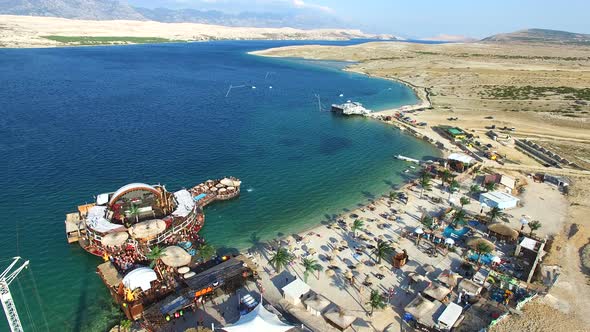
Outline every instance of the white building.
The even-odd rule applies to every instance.
[[[497,207],[501,209],[507,209],[514,208],[518,205],[519,199],[507,193],[499,191],[494,191],[492,192],[488,192],[480,194],[479,202],[488,206],[492,208]]]

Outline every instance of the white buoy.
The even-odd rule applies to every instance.
[[[256,86],[252,86],[252,89],[256,89]]]
[[[341,94],[340,93],[339,97],[343,97],[345,95]]]
[[[272,89],[274,87],[270,86],[269,85],[269,89]]]

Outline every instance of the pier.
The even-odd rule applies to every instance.
[[[401,160],[418,164],[420,164],[420,161],[416,159],[411,158],[401,155],[397,155],[396,158],[400,160]]]

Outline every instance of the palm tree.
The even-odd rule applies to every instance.
[[[481,192],[481,188],[476,184],[472,185],[471,184],[468,194],[473,197],[474,195],[480,192]]]
[[[393,249],[387,242],[379,240],[378,242],[377,240],[377,244],[373,250],[373,254],[374,254],[377,260],[377,263],[380,264],[383,257],[384,258],[388,256],[386,255],[390,255],[393,251]]]
[[[430,189],[431,185],[431,178],[429,174],[424,172],[420,178],[419,183],[421,187],[421,191],[420,198],[422,198],[423,194],[423,192],[426,188],[426,190]]]
[[[371,307],[371,311],[368,316],[372,316],[374,309],[383,309],[386,305],[385,299],[381,293],[377,290],[371,290],[371,292],[369,302],[366,303]]]
[[[464,220],[466,216],[466,212],[462,209],[460,209],[456,211],[453,217],[452,223],[454,228],[456,228],[458,221],[462,221]]]
[[[198,247],[197,256],[204,261],[207,261],[216,256],[217,253],[215,248],[211,245],[206,243],[203,243]]]
[[[442,172],[441,177],[442,183],[443,185],[448,182],[453,178],[453,174],[447,169],[446,169]]]
[[[486,183],[485,182],[484,186],[487,192],[492,191],[496,189],[496,183],[491,181]]]
[[[136,220],[136,223],[138,223],[138,218],[140,213],[139,208],[134,204],[133,203],[130,207],[129,211],[129,215],[134,216]]]
[[[497,218],[501,217],[503,214],[500,208],[496,207],[494,207],[487,213],[490,219],[490,222],[492,222]]]
[[[282,247],[279,247],[274,254],[269,260],[269,264],[270,262],[278,273],[279,272],[284,268],[288,266],[289,264],[293,259],[293,257],[291,253],[289,253],[287,249]]]
[[[150,268],[154,268],[157,264],[161,258],[165,256],[165,254],[160,246],[154,246],[146,255],[147,259],[151,261],[150,264]]]
[[[308,275],[311,273],[316,272],[318,273],[317,275],[317,279],[319,279],[319,273],[319,272],[323,270],[323,266],[318,263],[315,259],[305,258],[304,257],[302,264],[304,268],[304,281],[307,282]]]
[[[487,243],[479,242],[476,247],[476,251],[478,254],[477,264],[479,264],[482,256],[483,255],[490,253],[493,251],[493,248],[489,245]]]
[[[392,191],[389,194],[389,199],[391,200],[395,200],[395,199],[397,196],[396,192]]]
[[[351,229],[353,232],[353,238],[356,238],[356,232],[364,227],[364,223],[363,220],[359,219],[355,219],[351,227]]]
[[[464,196],[460,198],[460,203],[462,210],[465,204],[466,205],[470,203],[470,199],[467,197]]]
[[[132,322],[129,320],[125,319],[121,321],[119,325],[119,331],[125,331],[123,332],[129,331],[132,325]]]
[[[534,232],[542,227],[542,225],[539,220],[534,220],[529,223],[528,226],[530,229],[530,237],[531,235],[532,237]]]
[[[451,194],[457,190],[460,186],[459,182],[455,180],[452,180],[449,185],[449,200],[451,195]]]
[[[431,215],[427,214],[425,214],[422,219],[421,223],[425,226],[430,229],[431,228],[434,221],[433,217]]]

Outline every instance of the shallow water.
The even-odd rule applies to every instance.
[[[415,102],[416,98],[410,89],[400,84],[341,71],[343,63],[272,59],[248,55],[247,51],[291,44],[296,42],[212,42],[208,43],[20,50],[0,50],[0,151],[3,155],[0,200],[0,245],[4,259],[18,254],[32,261],[32,270],[24,271],[12,287],[21,316],[27,328],[45,326],[41,313],[45,313],[51,331],[104,331],[107,325],[119,319],[108,293],[95,272],[99,259],[66,242],[63,225],[65,213],[75,211],[77,205],[93,200],[93,195],[114,190],[129,182],[164,183],[171,190],[192,186],[207,179],[231,175],[243,180],[243,192],[239,199],[212,205],[206,209],[205,237],[220,249],[245,248],[255,241],[302,230],[319,223],[328,216],[341,213],[400,184],[410,173],[402,173],[408,165],[393,158],[396,153],[418,158],[438,155],[435,148],[376,121],[360,118],[343,118],[318,110],[317,93],[325,107],[349,99],[363,102],[367,107],[378,110]],[[233,88],[225,98],[229,85],[245,87]],[[1,322],[0,330],[7,330],[6,322]]]

